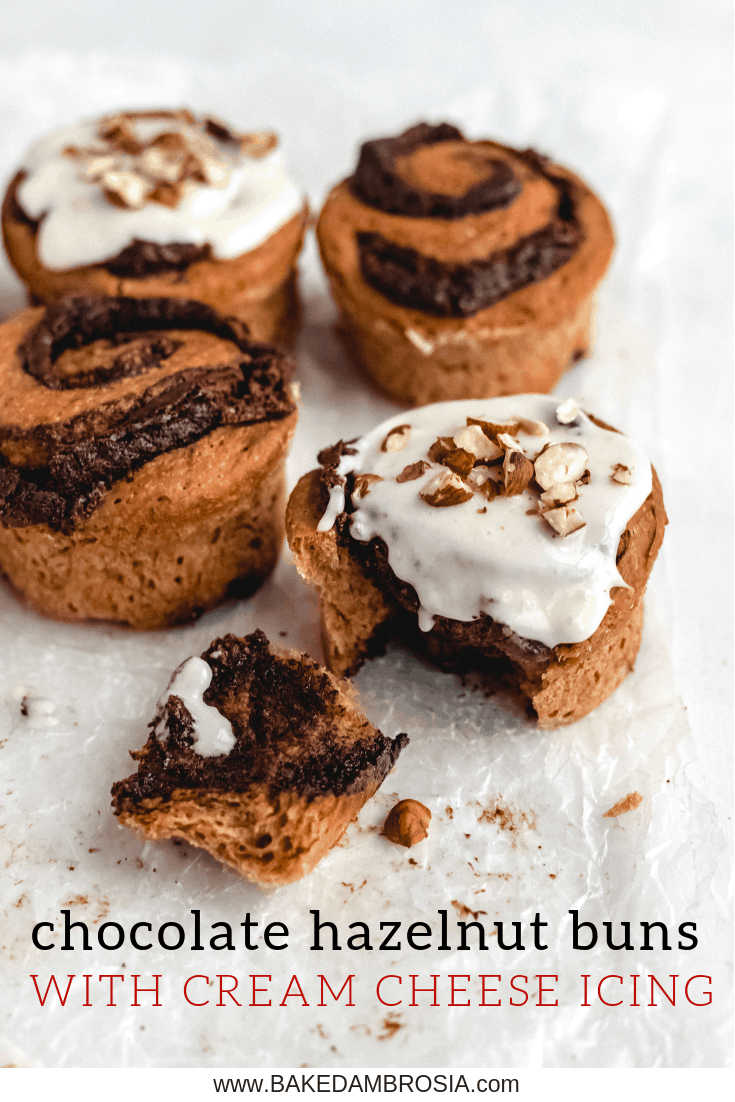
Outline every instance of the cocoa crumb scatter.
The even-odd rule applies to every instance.
[[[642,802],[643,798],[636,790],[628,794],[604,813],[602,817],[611,817],[615,818],[630,811],[636,810]]]

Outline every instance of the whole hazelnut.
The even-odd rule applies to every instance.
[[[387,817],[384,826],[385,836],[393,843],[409,848],[426,838],[428,833],[428,826],[431,820],[431,811],[418,801],[411,799],[405,799],[400,801],[392,808]]]

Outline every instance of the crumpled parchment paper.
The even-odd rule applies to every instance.
[[[251,600],[219,609],[190,627],[146,636],[109,626],[75,626],[46,621],[0,589],[0,723],[3,987],[0,999],[4,1062],[66,1066],[718,1066],[727,1056],[727,838],[720,813],[708,793],[670,663],[671,605],[665,550],[650,586],[643,642],[635,672],[594,714],[569,728],[547,733],[397,649],[368,664],[355,679],[366,712],[388,736],[406,730],[412,740],[395,769],[337,847],[308,879],[268,894],[250,886],[189,845],[143,843],[118,825],[109,808],[109,787],[134,769],[127,752],[142,745],[157,700],[178,662],[202,651],[217,634],[264,629],[272,641],[320,656],[315,596],[300,581],[287,552],[272,579]],[[8,177],[28,140],[57,124],[112,107],[171,103],[211,109],[241,125],[273,125],[282,132],[291,170],[317,207],[330,183],[348,171],[359,139],[400,129],[423,115],[453,120],[473,136],[489,135],[551,153],[578,170],[610,204],[620,238],[614,267],[601,291],[595,354],[567,375],[557,390],[644,441],[666,484],[666,426],[662,423],[656,355],[667,335],[661,221],[655,198],[668,164],[668,105],[664,93],[589,80],[583,98],[562,81],[547,87],[488,79],[445,101],[397,82],[347,85],[328,72],[317,82],[307,60],[286,79],[283,66],[269,78],[257,57],[252,71],[162,59],[156,68],[120,59],[114,73],[95,56],[47,56],[26,54],[6,76],[4,168]],[[302,414],[288,468],[291,482],[314,465],[316,450],[344,436],[358,435],[397,408],[366,389],[331,333],[335,315],[311,239],[302,262],[305,323],[299,349]],[[103,922],[178,922],[190,931],[192,909],[199,909],[204,930],[213,922],[282,921],[290,931],[287,950],[221,951],[163,950],[101,950],[94,935]],[[213,986],[205,989],[210,1006],[188,1006],[180,990],[187,975],[236,975],[244,1004],[252,974],[270,975],[270,1008],[214,1004]],[[434,815],[428,839],[410,851],[393,846],[380,834],[385,815],[398,797],[422,800]],[[62,907],[94,933],[90,952],[37,951],[29,939],[36,922],[59,922]],[[634,951],[571,950],[570,909],[602,931],[602,923],[631,922]],[[495,922],[521,923],[524,950],[502,951],[492,935],[485,950],[458,951],[458,922],[476,919],[493,935]],[[510,976],[557,975],[555,1007],[509,1006]],[[401,921],[401,950],[347,950],[348,924],[365,921],[379,944],[379,923]],[[649,1007],[646,980],[632,1008],[632,975],[655,975],[668,990],[678,974],[677,1003]],[[342,951],[310,951],[312,908],[339,927]],[[51,973],[77,976],[65,1008],[52,995],[42,1008],[28,976],[36,973],[43,991]],[[695,973],[713,977],[712,1006],[694,1007],[683,999],[683,982]],[[146,986],[160,973],[162,1007],[131,1005],[132,973]],[[641,921],[666,923],[673,949],[642,951]],[[319,973],[337,990],[354,973],[354,1007],[320,1001]],[[411,921],[431,924],[431,949],[411,950],[404,936]],[[480,974],[503,976],[497,985],[502,1007],[480,1006]],[[472,977],[462,982],[473,1005],[449,1007],[449,973]],[[677,948],[677,926],[696,921],[700,944],[694,952]],[[437,973],[439,1008],[424,994],[410,1007],[410,974],[425,988]],[[623,976],[602,993],[625,1004],[606,1008],[594,995],[598,980],[609,973]],[[643,797],[637,809],[613,818],[603,814],[631,792]],[[7,272],[3,286],[6,312],[22,304],[22,294]],[[375,981],[390,973],[404,979],[384,988],[395,1008],[378,1003]],[[438,950],[441,910],[448,912],[451,951]],[[547,950],[535,949],[529,923],[538,912]],[[295,974],[310,1005],[295,996],[278,1006]],[[92,1008],[83,1006],[82,974],[92,974]],[[110,973],[119,974],[115,1007],[107,1007]],[[582,1006],[582,974],[592,976],[590,1006]]]

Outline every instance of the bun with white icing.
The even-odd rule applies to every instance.
[[[303,197],[285,175],[275,133],[239,134],[214,118],[196,116],[187,110],[123,113],[61,129],[32,146],[7,192],[2,209],[3,235],[8,258],[36,301],[50,302],[70,293],[178,297],[202,301],[247,323],[255,338],[288,345],[295,338],[299,317],[295,268],[309,214]]]
[[[113,807],[121,822],[149,839],[182,838],[206,850],[245,877],[264,885],[284,884],[304,876],[333,848],[361,808],[380,786],[408,741],[406,734],[388,740],[360,712],[354,690],[303,655],[272,652],[264,634],[260,630],[242,639],[231,635],[215,640],[200,658],[191,658],[178,668],[161,700],[146,746],[131,756],[139,762],[137,773],[113,785]]]
[[[644,589],[664,535],[666,519],[658,477],[639,445],[575,407],[541,394],[437,404],[394,417],[360,439],[321,452],[322,468],[303,477],[292,494],[287,509],[287,533],[299,572],[319,590],[325,649],[330,669],[349,677],[393,635],[434,659],[443,669],[480,674],[489,686],[511,691],[543,727],[561,726],[581,718],[607,697],[632,668],[642,635]]]
[[[161,628],[192,619],[230,595],[247,595],[262,583],[278,561],[284,537],[285,460],[298,417],[289,384],[293,366],[289,357],[271,345],[253,342],[239,319],[224,317],[206,305],[181,299],[87,297],[66,299],[45,308],[31,308],[0,327],[0,571],[38,611],[62,620],[112,620],[141,629]]]
[[[492,141],[469,141],[455,126],[418,124],[399,136],[364,143],[354,175],[338,184],[328,196],[316,227],[320,250],[341,317],[341,331],[351,351],[374,384],[393,399],[410,407],[451,399],[550,391],[563,372],[589,351],[596,289],[608,266],[614,242],[610,220],[601,202],[578,176],[531,150],[519,151]]]

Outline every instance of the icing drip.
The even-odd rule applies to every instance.
[[[389,564],[397,578],[413,586],[419,601],[419,627],[428,632],[437,616],[468,622],[486,613],[524,639],[536,640],[549,647],[580,642],[592,636],[610,605],[612,587],[627,587],[616,566],[616,553],[625,526],[652,491],[651,465],[640,447],[622,434],[601,428],[580,411],[572,423],[563,424],[556,418],[557,399],[539,394],[435,404],[393,417],[354,444],[355,454],[341,456],[337,476],[377,474],[364,491],[352,494],[351,536],[360,542],[380,537],[387,546]],[[449,480],[449,468],[429,459],[429,451],[439,438],[452,438],[466,428],[468,417],[487,422],[510,422],[522,417],[528,422],[514,431],[511,439],[532,463],[543,450],[559,444],[581,445],[587,453],[586,475],[574,484],[574,504],[560,503],[547,521],[539,510],[547,507],[534,478],[521,493],[488,495],[482,491],[482,466],[476,466],[467,483],[452,475],[461,490],[456,504],[435,508],[437,476]],[[318,530],[327,531],[344,507],[344,487],[332,486],[330,500]],[[631,472],[629,485],[612,478],[617,463]],[[573,525],[554,526],[567,515],[581,518],[582,527]],[[425,470],[406,480],[405,471],[422,460]],[[384,444],[402,426],[400,448]],[[539,433],[539,423],[549,427],[549,433]],[[502,476],[503,464],[494,468]]]
[[[211,683],[213,673],[207,662],[197,657],[192,657],[180,665],[173,675],[166,691],[158,702],[157,717],[154,724],[154,732],[159,741],[165,741],[167,734],[165,710],[170,696],[175,695],[182,701],[191,716],[193,727],[193,741],[190,748],[202,757],[213,757],[227,754],[235,747],[236,739],[229,721],[217,709],[203,702],[203,695]]]
[[[129,119],[128,124],[139,142],[150,143],[160,134],[180,133],[195,149],[204,144],[216,154],[204,162],[206,171],[202,179],[186,179],[176,205],[167,205],[162,201],[144,201],[133,193],[134,173],[118,172],[120,191],[140,206],[115,206],[89,169],[90,158],[83,159],[69,152],[103,148],[96,120],[64,128],[33,145],[22,164],[25,175],[17,190],[17,200],[27,217],[40,221],[37,239],[38,256],[47,269],[57,271],[107,261],[137,240],[160,244],[210,245],[216,259],[234,258],[256,248],[302,209],[304,201],[294,185],[284,175],[280,149],[252,155],[235,140],[215,136],[210,130],[203,138],[203,124],[164,115]]]

